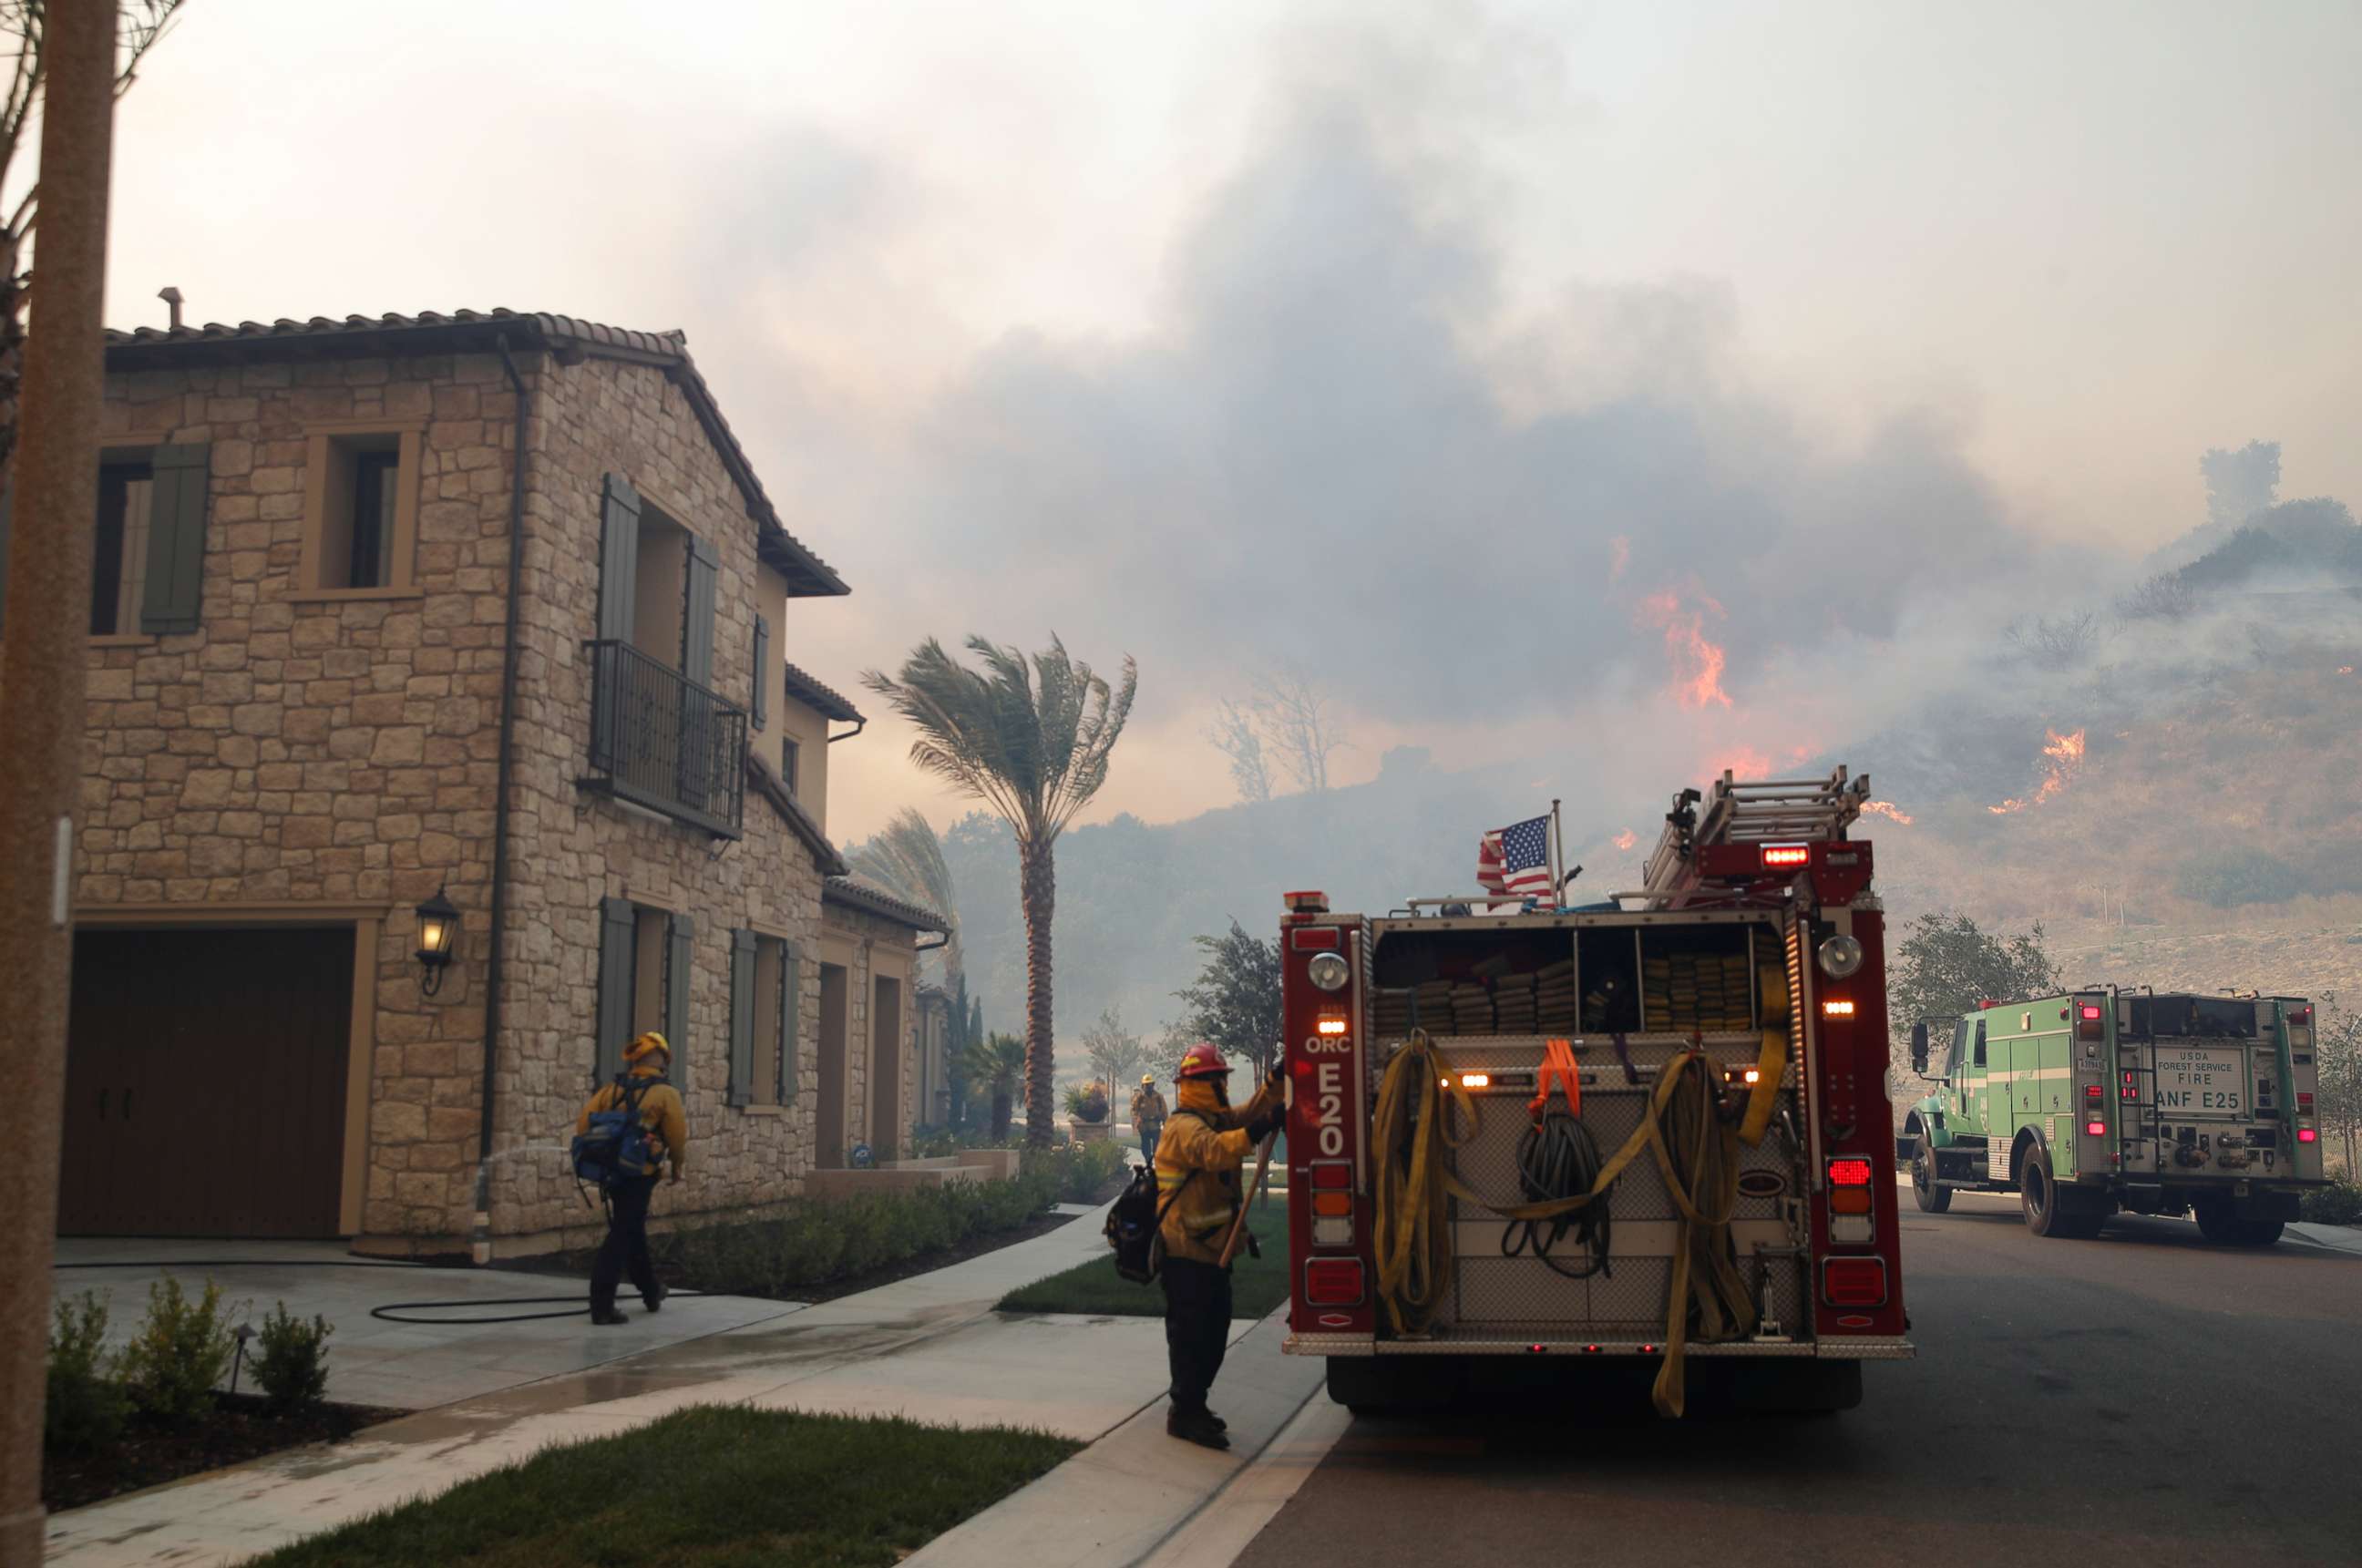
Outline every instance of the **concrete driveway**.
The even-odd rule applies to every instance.
[[[656,1316],[644,1313],[627,1286],[622,1301],[632,1320],[623,1327],[593,1328],[587,1318],[587,1285],[551,1276],[496,1270],[428,1268],[355,1258],[337,1243],[76,1238],[59,1241],[55,1292],[60,1300],[93,1287],[108,1293],[111,1310],[110,1341],[118,1345],[134,1334],[146,1309],[149,1286],[170,1272],[193,1294],[201,1293],[208,1277],[219,1284],[235,1322],[259,1322],[281,1300],[298,1317],[324,1316],[331,1324],[328,1397],[340,1402],[412,1410],[444,1405],[800,1312],[800,1304],[736,1297],[673,1297]],[[370,1309],[393,1303],[568,1296],[585,1304],[574,1317],[509,1323],[398,1324],[373,1318]],[[462,1318],[564,1309],[565,1302],[461,1309],[437,1315]]]

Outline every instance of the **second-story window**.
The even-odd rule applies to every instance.
[[[143,593],[154,484],[152,469],[146,461],[106,463],[101,469],[89,634],[99,636],[128,634],[137,630]]]
[[[310,439],[301,593],[323,597],[399,594],[414,589],[420,435],[415,430],[314,430]]]
[[[800,769],[800,744],[793,736],[783,736],[781,743],[781,777],[790,795],[797,793]]]

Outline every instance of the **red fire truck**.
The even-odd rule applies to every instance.
[[[1869,785],[1838,768],[1824,779],[1716,783],[1678,794],[1639,889],[1586,907],[1483,894],[1419,898],[1381,917],[1332,911],[1321,892],[1288,893],[1281,934],[1285,1060],[1291,1082],[1286,1184],[1293,1287],[1287,1352],[1326,1357],[1331,1397],[1356,1409],[1439,1402],[1474,1384],[1525,1382],[1540,1362],[1654,1377],[1657,1408],[1677,1416],[1694,1382],[1748,1406],[1842,1410],[1860,1402],[1862,1362],[1911,1356],[1900,1276],[1881,904],[1871,891],[1872,845],[1849,836]]]

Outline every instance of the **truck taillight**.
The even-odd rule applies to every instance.
[[[2087,1084],[2084,1088],[2084,1096],[2087,1100],[2099,1100],[2102,1097],[2102,1087],[2096,1084]]]
[[[2317,1142],[2317,1132],[2312,1126],[2301,1125],[2297,1130],[2297,1141],[2301,1143],[2310,1143]]]
[[[1358,1304],[1363,1293],[1363,1270],[1359,1259],[1312,1259],[1305,1264],[1304,1291],[1306,1302],[1319,1306],[1349,1306]]]
[[[1312,1185],[1315,1190],[1349,1190],[1352,1184],[1352,1166],[1343,1163],[1316,1164],[1311,1170]]]
[[[1809,847],[1802,845],[1767,845],[1762,847],[1760,854],[1761,863],[1765,867],[1800,867],[1808,864],[1810,857]]]
[[[1822,1295],[1825,1302],[1834,1307],[1860,1309],[1882,1306],[1888,1297],[1884,1259],[1877,1257],[1828,1258],[1823,1264]]]
[[[2314,1103],[2314,1094],[2310,1091],[2299,1090],[2295,1096],[2297,1107],[2300,1112],[2310,1112]]]
[[[1870,1187],[1873,1176],[1871,1161],[1861,1156],[1841,1156],[1829,1161],[1827,1168],[1829,1182],[1833,1187]]]
[[[2095,1002],[2085,1001],[2079,1004],[2076,1029],[2077,1038],[2081,1040],[2099,1040],[2104,1038],[2104,1012],[2103,1007]]]
[[[2084,1125],[2084,1130],[2087,1134],[2097,1137],[2105,1135],[2106,1128],[2105,1121],[2098,1120],[2090,1120]]]

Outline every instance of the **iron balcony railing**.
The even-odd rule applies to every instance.
[[[593,665],[593,723],[590,761],[593,775],[584,785],[731,839],[742,834],[746,712],[626,642],[611,640],[588,643]]]

